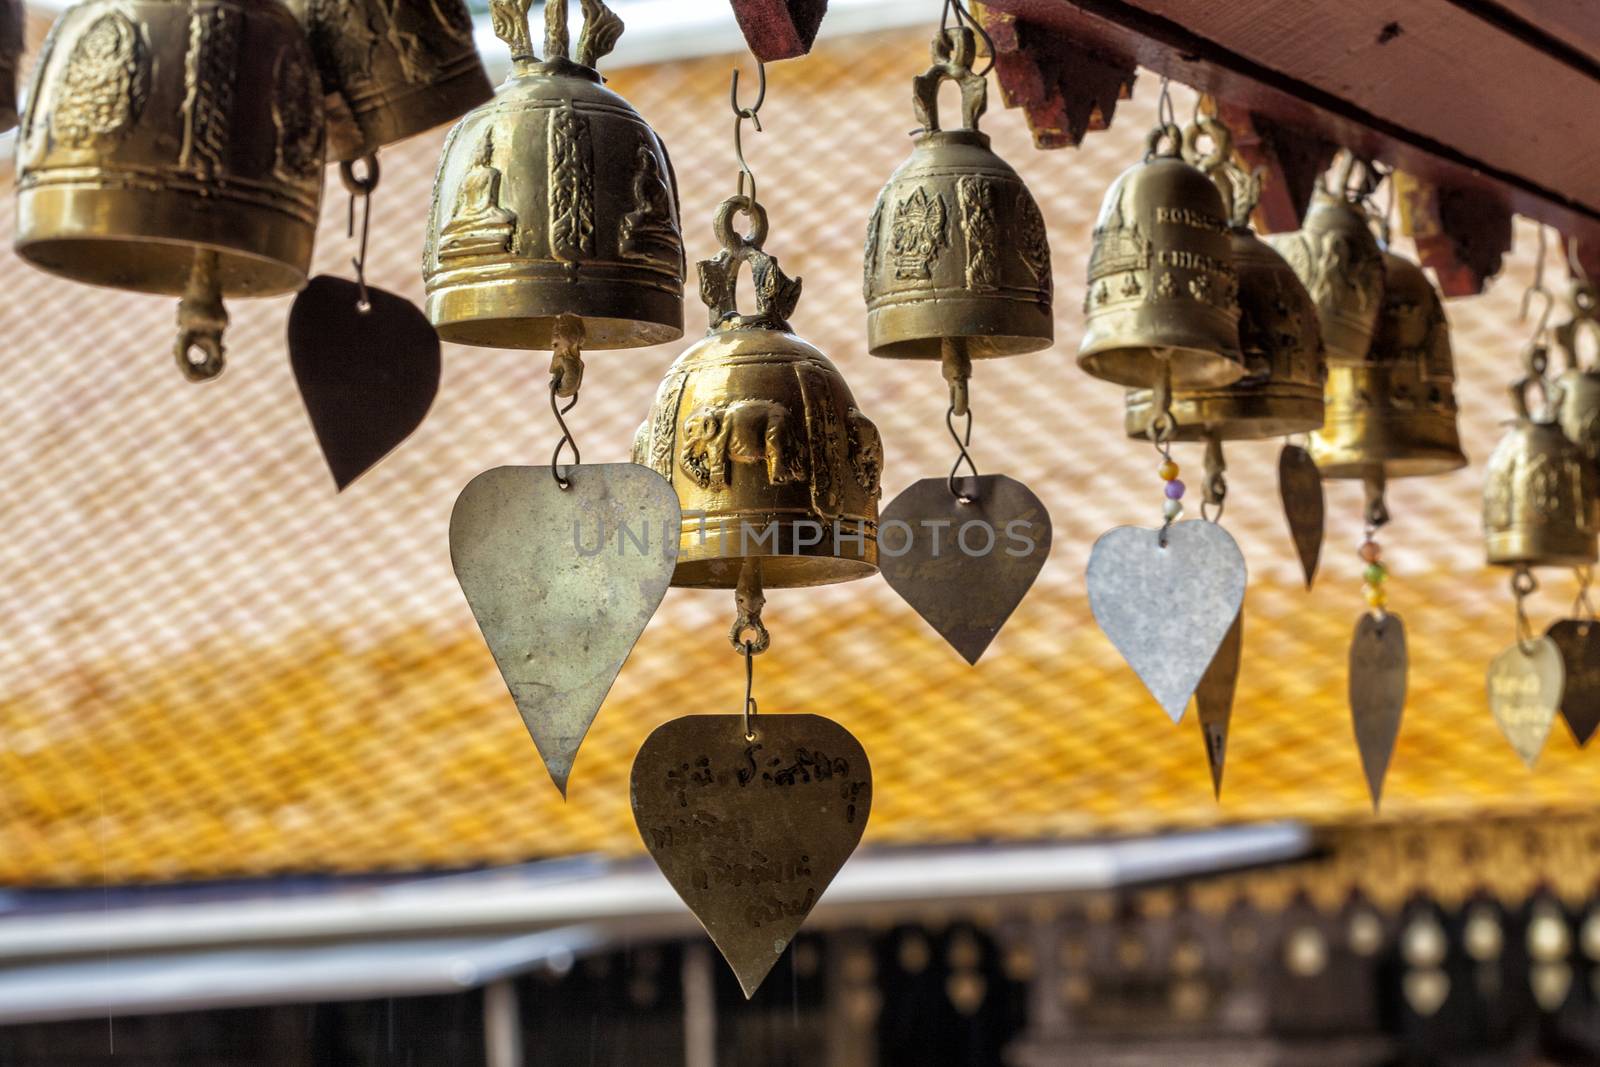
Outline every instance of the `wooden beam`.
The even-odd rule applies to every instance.
[[[1512,216],[1504,201],[1482,190],[1442,188],[1399,171],[1393,175],[1402,230],[1415,240],[1422,265],[1434,269],[1445,297],[1471,296],[1482,292],[1489,278],[1498,273],[1512,240]]]
[[[1023,109],[1037,148],[1046,149],[1077,146],[1088,131],[1109,128],[1117,102],[1130,96],[1136,71],[1131,58],[1096,54],[1016,20],[1014,16],[982,7],[979,14],[993,42],[996,74],[1006,106]]]
[[[827,0],[730,0],[736,19],[753,55],[763,63],[798,57],[809,53],[827,9]]]

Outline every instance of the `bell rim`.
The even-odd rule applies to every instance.
[[[1380,471],[1387,479],[1437,476],[1465,468],[1469,465],[1469,460],[1458,446],[1452,451],[1446,446],[1430,449],[1418,449],[1377,462],[1366,460],[1336,460],[1319,457],[1317,434],[1313,432],[1310,450],[1314,462],[1324,480],[1363,480]]]
[[[15,253],[32,267],[52,276],[76,283],[100,288],[160,296],[182,296],[186,286],[154,283],[129,283],[100,280],[83,275],[66,266],[37,257],[44,246],[87,247],[97,245],[127,247],[156,245],[165,248],[185,250],[191,258],[200,250],[218,253],[223,270],[221,295],[227,299],[276,297],[303,289],[310,271],[279,259],[216,243],[186,241],[174,238],[119,236],[59,235],[53,237],[17,238],[13,246]],[[266,283],[243,286],[229,283],[233,265],[241,263],[254,268],[268,267],[271,280]],[[257,274],[255,270],[245,270],[245,274]]]
[[[860,557],[783,553],[750,555],[733,557],[713,556],[685,559],[681,552],[670,583],[673,588],[716,589],[735,589],[745,559],[759,559],[762,563],[762,583],[765,588],[814,588],[870,578],[879,572],[876,541],[871,541],[869,552]],[[796,580],[796,573],[803,574],[802,580]]]
[[[1579,549],[1577,545],[1563,546],[1558,551],[1535,554],[1503,543],[1512,539],[1528,538],[1529,531],[1519,528],[1485,532],[1485,557],[1488,565],[1509,567],[1540,566],[1567,568],[1587,566],[1600,561],[1600,546],[1595,535],[1587,536],[1587,549]]]
[[[1179,394],[1173,397],[1172,414],[1176,422],[1172,439],[1189,444],[1209,438],[1228,441],[1259,440],[1299,433],[1309,433],[1321,430],[1326,422],[1321,387],[1307,386],[1258,386],[1233,394],[1221,391],[1216,395],[1200,398]],[[1146,426],[1152,406],[1147,390],[1138,390],[1145,395],[1138,403],[1130,402],[1125,405],[1124,429],[1129,439],[1147,438]],[[1263,404],[1282,405],[1290,410],[1265,414],[1251,413],[1250,407]],[[1235,408],[1235,412],[1204,415],[1194,409],[1210,405]]]
[[[1132,388],[1148,388],[1162,376],[1162,364],[1170,365],[1172,386],[1176,389],[1220,387],[1235,383],[1246,375],[1241,353],[1213,348],[1177,346],[1160,349],[1167,354],[1159,357],[1149,346],[1118,345],[1079,350],[1076,363],[1083,371],[1099,379]]]

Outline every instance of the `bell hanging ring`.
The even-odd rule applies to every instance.
[[[1485,475],[1483,519],[1487,560],[1494,565],[1573,567],[1595,563],[1597,556],[1597,476],[1593,466],[1563,433],[1551,410],[1532,417],[1525,392],[1534,383],[1547,393],[1547,408],[1552,406],[1545,381],[1525,379],[1512,386],[1511,393],[1517,418],[1490,457]]]
[[[868,346],[873,356],[930,360],[945,358],[949,341],[961,341],[965,359],[1014,355],[1048,347],[1053,340],[1051,260],[1045,224],[1037,204],[1016,172],[992,151],[989,137],[977,128],[987,104],[987,80],[973,71],[977,43],[972,29],[962,26],[942,31],[933,41],[933,65],[913,80],[915,110],[920,126],[909,158],[894,172],[878,197],[867,232],[864,259],[864,295],[868,308]],[[961,89],[963,128],[943,129],[938,111],[938,89],[949,80]]]
[[[328,158],[347,163],[370,155],[380,148],[456,119],[490,98],[493,92],[473,42],[473,22],[463,0],[288,0],[308,34],[326,98]]]
[[[801,282],[785,275],[761,247],[768,230],[765,209],[744,196],[724,201],[713,224],[723,251],[699,264],[701,293],[710,311],[710,333],[679,356],[666,373],[651,412],[636,436],[633,459],[665,476],[677,490],[684,517],[673,586],[735,589],[750,566],[758,569],[757,587],[813,586],[867,577],[877,571],[877,524],[883,452],[876,426],[859,410],[844,377],[821,351],[792,333],[788,321],[800,296]],[[749,265],[758,308],[753,315],[739,314],[735,301],[736,278],[741,265]],[[737,213],[749,217],[751,233],[739,235],[732,224]]]
[[[154,0],[87,0],[59,16],[40,58],[18,136],[16,252],[36,267],[78,282],[180,297],[177,361],[190,379],[213,378],[222,368],[223,297],[274,295],[299,289],[309,268],[320,201],[324,155],[324,117],[320,88],[305,34],[279,0],[219,0],[196,6]]]
[[[468,114],[449,132],[437,174],[423,261],[428,316],[444,340],[495,348],[549,349],[577,340],[587,349],[622,349],[663,343],[682,336],[684,264],[676,183],[666,149],[652,129],[626,101],[605,87],[595,65],[615,45],[623,24],[600,0],[586,0],[576,62],[568,57],[567,3],[561,0],[546,4],[546,57],[535,56],[524,1],[491,0],[494,30],[511,48],[513,69],[493,100]],[[581,325],[576,338],[560,336]]]
[[[1174,125],[1153,128],[1147,140],[1145,159],[1119,176],[1106,194],[1094,229],[1085,300],[1086,328],[1078,353],[1078,365],[1095,377],[1128,386],[1150,387],[1169,373],[1173,388],[1200,388],[1227,385],[1245,375],[1239,336],[1238,276],[1232,257],[1227,210],[1212,179],[1181,158],[1182,132]]]
[[[1439,294],[1420,267],[1406,258],[1386,252],[1381,254],[1382,274],[1380,312],[1374,323],[1374,337],[1363,362],[1330,362],[1325,427],[1311,436],[1310,453],[1325,478],[1366,478],[1380,468],[1386,478],[1442,474],[1467,464],[1459,439],[1449,327]]]
[[[1214,118],[1205,117],[1185,131],[1185,157],[1214,179],[1230,213],[1229,245],[1238,276],[1240,316],[1238,330],[1246,375],[1236,382],[1218,387],[1173,390],[1170,410],[1176,425],[1170,439],[1183,441],[1210,440],[1247,440],[1320,430],[1324,420],[1323,393],[1327,367],[1316,310],[1302,282],[1281,255],[1255,235],[1248,222],[1261,194],[1260,175],[1247,173],[1232,158],[1232,139],[1227,127]],[[1127,393],[1125,428],[1130,437],[1146,437],[1154,413],[1151,389],[1138,389]],[[1211,152],[1201,156],[1200,138],[1211,138]]]
[[[1563,431],[1581,450],[1591,465],[1600,463],[1600,368],[1592,360],[1589,366],[1582,366],[1580,347],[1585,334],[1593,341],[1596,352],[1600,354],[1600,319],[1597,315],[1600,296],[1594,285],[1575,281],[1570,300],[1572,317],[1552,331],[1556,348],[1562,353],[1565,367],[1558,380],[1562,396],[1560,420]]]

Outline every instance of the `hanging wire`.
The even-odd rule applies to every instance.
[[[1533,633],[1531,623],[1525,611],[1525,599],[1538,589],[1537,580],[1528,567],[1524,565],[1516,568],[1511,579],[1511,588],[1516,601],[1516,631],[1518,644],[1524,655],[1531,655],[1533,650]]]
[[[1163,74],[1159,84],[1158,111],[1158,123],[1163,126],[1176,126],[1176,121],[1175,109],[1170,90],[1171,81],[1167,75]]]
[[[753,642],[745,641],[742,651],[746,667],[746,689],[742,712],[745,738],[748,743],[754,741],[756,736],[752,726],[752,720],[758,715],[758,706],[753,694],[753,669],[755,649]]]
[[[1543,380],[1547,366],[1548,329],[1555,302],[1554,297],[1545,284],[1545,261],[1547,257],[1547,241],[1545,225],[1539,224],[1536,229],[1537,239],[1533,281],[1523,294],[1519,309],[1518,322],[1527,322],[1534,297],[1541,298],[1542,306],[1534,331],[1524,351],[1524,362],[1529,376]]]
[[[362,221],[357,255],[351,261],[359,289],[356,307],[358,312],[365,314],[372,310],[364,272],[370,224],[370,206],[372,194],[378,186],[380,175],[379,165],[375,154],[370,154],[357,161],[341,161],[340,166],[341,181],[349,194],[347,209],[347,239],[355,236],[355,206],[358,198],[363,202]],[[365,176],[357,177],[354,168],[354,162],[360,162],[365,168]]]
[[[557,382],[553,377],[550,386],[550,406],[562,432],[562,436],[554,450],[551,462],[551,473],[559,488],[564,491],[570,488],[572,482],[559,471],[559,459],[564,448],[570,447],[573,457],[573,467],[582,463],[578,446],[564,419],[564,415],[572,410],[578,402],[578,395],[574,394],[564,407],[559,405],[557,395]]]
[[[982,40],[989,57],[989,62],[982,70],[974,71],[979,77],[984,77],[994,68],[996,49],[994,40],[978,18],[971,13],[960,0],[945,0],[940,22],[941,33],[948,33],[950,16],[954,15],[958,28],[969,28]]]
[[[734,145],[740,173],[738,177],[737,194],[741,197],[746,197],[752,206],[757,202],[756,178],[745,158],[742,142],[742,131],[745,120],[752,122],[757,132],[764,131],[758,114],[764,103],[767,91],[767,79],[764,62],[757,61],[758,91],[754,104],[748,107],[740,105],[738,94],[740,71],[737,65],[733,68],[730,90],[730,104],[735,116]],[[750,190],[746,193],[746,180]]]
[[[958,449],[959,453],[947,479],[948,490],[959,503],[968,504],[973,503],[973,497],[960,491],[956,481],[959,470],[965,463],[974,480],[980,477],[969,451],[973,422],[973,415],[970,403],[966,412],[964,432],[958,432],[954,426],[955,408],[953,404],[947,408],[946,422],[949,432]]]
[[[1582,285],[1588,285],[1590,281],[1587,272],[1580,259],[1578,249],[1580,240],[1576,237],[1566,237],[1565,242],[1569,273],[1572,279]]]
[[[1586,635],[1588,625],[1596,620],[1596,613],[1589,595],[1593,577],[1593,566],[1585,565],[1573,569],[1579,584],[1573,607],[1574,617],[1582,622]]]

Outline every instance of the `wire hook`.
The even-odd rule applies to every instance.
[[[550,407],[563,434],[552,455],[551,466],[551,473],[558,487],[564,491],[571,487],[571,480],[560,472],[558,464],[563,449],[569,447],[573,455],[573,467],[581,464],[581,456],[576,441],[564,419],[564,415],[572,410],[578,402],[579,397],[575,392],[564,408],[558,404],[557,379],[553,377],[550,386]]]
[[[364,272],[370,224],[370,205],[372,195],[379,183],[380,171],[376,155],[369,154],[358,161],[341,161],[340,166],[341,181],[349,193],[347,209],[347,239],[355,236],[354,220],[356,199],[363,201],[362,222],[357,255],[351,261],[358,286],[357,312],[365,314],[372,310]],[[354,171],[354,162],[360,162],[367,173],[359,178]]]
[[[739,196],[748,198],[752,204],[757,201],[755,176],[745,158],[742,140],[743,123],[747,120],[752,122],[757,132],[764,132],[759,114],[767,93],[767,79],[764,62],[757,61],[758,91],[754,105],[745,107],[740,104],[738,94],[740,71],[737,65],[733,68],[730,89],[730,104],[735,116],[734,137],[735,152],[740,171],[737,190]],[[749,193],[745,191],[746,179],[749,183]]]
[[[950,493],[961,504],[971,504],[975,498],[960,491],[956,483],[957,474],[964,463],[975,481],[980,475],[968,450],[973,426],[973,415],[970,404],[965,414],[965,433],[958,432],[954,426],[955,408],[953,404],[947,408],[946,422],[948,430],[958,449],[959,453],[947,479],[947,485]]]

